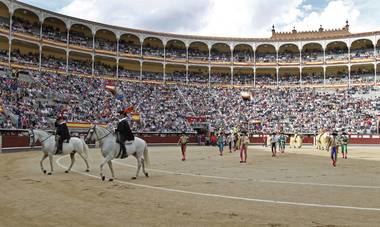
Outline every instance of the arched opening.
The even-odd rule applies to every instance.
[[[350,52],[351,58],[351,62],[366,62],[373,61],[374,53],[374,46],[371,40],[365,39],[355,40],[351,45]]]
[[[377,64],[376,71],[376,75],[375,82],[376,80],[376,85],[380,85],[380,80],[378,75],[380,75],[380,64]]]
[[[143,57],[144,59],[161,60],[164,58],[164,47],[163,43],[160,39],[153,37],[149,37],[145,39],[143,43]]]
[[[189,66],[189,72],[188,79],[189,83],[193,83],[208,84],[209,82],[209,71],[208,67],[196,66]]]
[[[217,63],[221,63],[223,64],[227,63],[231,63],[231,50],[230,46],[224,43],[216,43],[218,44],[214,44],[211,49],[211,62]]]
[[[131,57],[136,58],[140,58],[141,54],[141,44],[140,40],[136,35],[130,34],[124,34],[120,37],[119,44],[119,50],[120,56]]]
[[[380,41],[379,39],[376,45],[376,56],[377,60],[380,60]]]
[[[337,84],[347,84],[349,83],[348,66],[333,66],[331,67],[327,67],[326,70],[326,84],[330,85]]]
[[[12,63],[21,65],[30,66],[35,66],[33,67],[39,66],[39,48],[37,45],[30,43],[22,41],[16,40],[12,40],[11,61]]]
[[[236,85],[246,85],[253,86],[254,84],[254,72],[252,68],[234,68],[233,84]]]
[[[167,64],[166,67],[166,81],[172,81],[186,83],[186,67],[183,65]]]
[[[231,69],[226,67],[212,67],[211,70],[210,84],[219,84],[230,85],[232,77],[231,76]]]
[[[256,73],[256,83],[255,81],[256,86],[271,85],[277,85],[277,80],[276,69],[272,68],[257,68]]]
[[[296,64],[300,64],[300,51],[298,47],[294,44],[285,44],[279,47],[278,60],[279,64],[283,65]]]
[[[373,64],[365,64],[361,65],[352,65],[351,70],[351,83],[355,84],[368,83],[374,83],[375,79],[375,75],[374,71],[375,69]]]
[[[326,63],[329,64],[333,64],[346,63],[348,60],[348,49],[347,44],[341,41],[337,41],[335,42],[329,43],[326,48]]]
[[[323,68],[321,67],[307,67],[302,69],[302,84],[307,85],[322,84],[320,85],[324,84],[324,77]]]
[[[77,52],[70,51],[72,52],[69,52],[69,72],[75,74],[81,74],[88,75],[92,75],[92,57],[91,55]]]
[[[42,62],[41,66],[45,68],[63,71],[67,70],[66,69],[66,53],[64,50],[60,49],[58,49],[46,46],[43,46],[42,51]]]
[[[163,74],[163,65],[160,63],[153,63],[145,62],[144,61],[142,70],[143,72],[142,78],[143,80],[154,81],[163,82],[164,79]]]
[[[10,21],[10,16],[8,7],[4,4],[5,3],[0,2],[0,32],[4,34],[8,34],[9,27]]]
[[[305,45],[304,45],[302,49],[302,63],[306,65],[324,64],[324,54],[322,45],[318,43],[309,43]]]
[[[94,75],[100,77],[116,77],[116,72],[117,66],[116,59],[102,56],[95,56],[94,63]]]
[[[166,48],[166,61],[169,62],[186,62],[187,58],[186,53],[186,47],[185,43],[179,40],[171,40],[167,43]]]
[[[253,49],[250,45],[244,44],[240,44],[236,46],[235,45],[233,53],[234,57],[234,64],[237,65],[245,65],[250,64],[254,62],[254,54]]]
[[[199,63],[203,64],[208,63],[209,57],[209,50],[208,45],[202,42],[194,42],[192,43],[191,43],[188,50],[189,62],[192,63]]]
[[[9,42],[8,38],[1,36],[0,37],[0,58],[2,62],[8,62],[9,54]]]
[[[30,35],[31,36],[39,37],[40,35],[40,26],[39,17],[33,12],[26,9],[16,9],[13,15],[12,21],[12,30],[17,36],[17,33]]]
[[[140,62],[136,61],[127,60],[121,59],[119,62],[119,78],[133,79],[138,80],[140,79]]]
[[[274,46],[269,44],[261,44],[263,45],[259,45],[256,50],[256,65],[276,65],[276,50]]]
[[[80,24],[75,24],[71,26],[69,33],[70,33],[69,38],[69,43],[71,46],[71,48],[75,48],[80,50],[84,48],[84,49],[88,51],[92,50],[93,46],[93,39],[92,32],[90,28],[84,25]]]
[[[117,42],[116,35],[111,31],[105,29],[101,29],[97,31],[95,35],[95,48],[96,52],[100,53],[111,54],[115,55],[117,50]]]
[[[300,72],[299,68],[280,68],[279,71],[279,75],[278,82],[279,86],[288,85],[299,85],[300,83]]]
[[[57,18],[51,17],[44,19],[44,21],[42,27],[42,34],[44,39],[46,39],[60,42],[66,45],[67,41],[67,27],[65,23],[61,20]]]

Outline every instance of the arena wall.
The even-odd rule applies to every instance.
[[[30,148],[29,143],[29,136],[25,135],[26,131],[24,130],[2,130],[0,136],[0,150],[9,150]],[[180,137],[180,134],[171,134],[143,133],[139,133],[136,135],[145,140],[148,144],[155,145],[176,145]],[[350,139],[350,144],[359,145],[380,145],[380,135],[349,135]],[[252,145],[259,145],[264,144],[264,142],[269,135],[253,135],[249,138]],[[190,139],[190,144],[194,144],[205,145],[205,138],[192,134],[194,135],[189,135]],[[311,145],[314,143],[314,135],[305,135],[303,140],[304,144]],[[79,133],[80,137],[84,138],[85,134]],[[37,147],[41,144],[36,144]]]

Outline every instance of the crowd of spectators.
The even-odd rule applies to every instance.
[[[97,76],[115,77],[116,75],[116,65],[112,66],[108,64],[98,61],[94,63],[94,75]]]
[[[91,60],[85,61],[87,60],[82,60],[71,58],[70,57],[68,68],[69,68],[69,72],[83,74],[92,75],[92,64]]]
[[[25,33],[29,34],[30,35],[39,37],[40,35],[40,24],[36,22],[34,23],[32,23],[28,20],[18,17],[13,17],[12,29],[14,32]]]
[[[158,58],[164,58],[164,49],[160,47],[156,47],[149,45],[144,45],[143,48],[143,56],[148,56]]]
[[[90,36],[85,35],[83,32],[76,31],[74,30],[70,30],[69,39],[69,43],[73,45],[76,45],[87,48],[93,48],[93,38]]]
[[[57,70],[65,71],[66,69],[66,60],[65,58],[61,58],[51,55],[47,55],[43,54],[42,57],[41,62],[41,66],[47,68]]]
[[[169,60],[187,60],[186,49],[181,48],[177,48],[173,46],[170,46],[166,48],[166,59]]]
[[[120,40],[119,45],[119,51],[120,53],[124,53],[134,55],[140,55],[141,53],[141,47],[140,45],[136,45],[132,42],[129,42],[124,40]]]
[[[39,64],[39,53],[37,52],[22,53],[19,49],[13,49],[11,53],[11,62],[13,63],[30,66],[38,66]]]
[[[344,84],[348,84],[349,80],[348,72],[343,71],[337,72],[327,72],[325,82],[322,73],[315,72],[303,73],[301,80],[299,74],[285,73],[280,73],[278,80],[278,85],[313,84]],[[165,81],[197,83],[210,84],[221,84],[230,85],[232,80],[230,72],[221,73],[212,71],[210,79],[207,71],[199,72],[189,71],[187,82],[186,77],[186,72],[180,72],[176,71],[170,73],[166,72]],[[11,62],[23,65],[38,67],[39,57],[39,52],[21,52],[20,49],[13,49],[11,53]],[[119,77],[124,78],[128,78],[159,81],[164,81],[163,72],[146,72],[144,69],[141,77],[139,71],[128,70],[119,65]],[[43,52],[41,57],[41,67],[61,71],[66,71],[66,58]],[[69,64],[68,68],[69,72],[83,74],[92,75],[92,64],[91,60],[69,58]],[[372,83],[376,80],[372,69],[361,68],[352,70],[350,79],[352,83]],[[97,60],[94,64],[94,75],[99,76],[116,77],[116,65],[112,66]],[[257,72],[255,85],[277,85],[277,79],[275,74],[268,74]],[[235,73],[233,79],[234,85],[254,85],[253,72],[251,75],[237,74]],[[4,49],[0,49],[0,59],[4,62],[8,62],[8,51]]]
[[[47,25],[43,25],[42,31],[42,35],[44,39],[48,39],[56,41],[59,41],[65,43],[67,42],[67,31],[63,32],[58,28],[51,26]]]
[[[116,41],[113,41],[105,39],[99,38],[97,37],[95,40],[95,48],[100,50],[104,50],[114,52],[118,51],[117,50],[117,46]]]
[[[10,21],[9,18],[5,17],[1,17],[0,15],[0,28],[6,29],[10,29],[9,28]]]
[[[197,61],[206,62],[209,60],[209,52],[207,51],[203,51],[193,48],[189,48],[188,53],[189,60]]]
[[[66,76],[49,73],[29,73],[30,80],[21,79],[3,71],[0,75],[1,89],[0,104],[18,117],[18,121],[15,125],[8,117],[2,117],[3,127],[13,127],[26,128],[34,124],[43,128],[51,127],[57,114],[64,110],[69,121],[79,121],[99,123],[111,123],[118,109],[128,106],[134,106],[141,115],[141,123],[133,122],[133,130],[144,131],[167,132],[193,131],[186,120],[186,116],[205,116],[212,127],[228,129],[238,125],[256,133],[268,133],[280,129],[287,132],[314,133],[320,128],[337,129],[343,129],[351,133],[376,133],[376,116],[374,112],[378,111],[373,104],[374,100],[355,97],[351,94],[356,92],[371,89],[366,87],[354,92],[346,89],[333,91],[323,91],[307,88],[257,88],[248,92],[252,93],[253,100],[244,101],[240,94],[244,89],[197,86],[136,83],[121,81],[117,84],[117,95],[105,91],[106,80],[73,76]],[[253,119],[261,124],[248,125]]]
[[[372,48],[370,49],[365,48],[361,49],[351,50],[351,59],[362,59],[360,60],[372,58],[374,55],[374,49]]]
[[[136,80],[140,79],[140,71],[134,71],[126,69],[123,69],[125,68],[119,66],[119,78],[138,79]]]
[[[277,61],[276,53],[256,53],[256,63],[276,63]]]

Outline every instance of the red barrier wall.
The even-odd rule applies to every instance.
[[[29,147],[29,136],[6,135],[2,135],[2,148],[23,147]],[[139,135],[139,137],[145,140],[149,144],[175,144],[178,142],[180,135],[164,135],[160,136],[156,135]],[[372,145],[379,144],[380,146],[380,136],[374,135],[375,136],[369,135],[351,135],[350,139],[349,144],[367,145],[374,144]],[[250,137],[250,142],[253,144],[263,144],[265,136],[259,135],[261,136],[256,136]],[[313,144],[314,137],[310,136],[304,136],[304,144]],[[197,137],[193,135],[190,138],[190,143],[197,143]]]

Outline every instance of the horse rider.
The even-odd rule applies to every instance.
[[[132,143],[134,140],[135,139],[131,129],[130,128],[128,121],[128,117],[127,116],[128,112],[124,110],[120,111],[119,112],[120,119],[117,125],[116,132],[116,138],[117,138],[116,142],[120,144],[121,149],[122,153],[120,158],[123,159],[127,157],[126,149],[125,145],[126,141],[128,143]]]
[[[63,143],[66,139],[67,143],[70,139],[70,135],[69,130],[67,126],[66,122],[63,116],[59,116],[56,121],[55,123],[56,131],[56,135],[57,147],[56,154],[61,154],[63,153],[62,146],[63,148]]]

